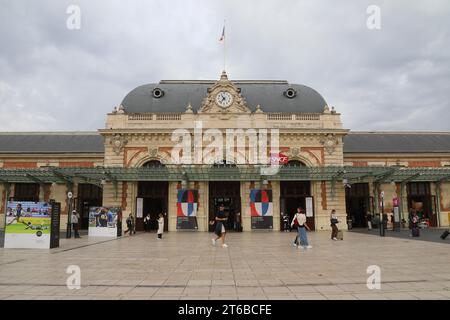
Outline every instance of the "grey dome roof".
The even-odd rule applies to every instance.
[[[203,100],[208,94],[207,89],[213,86],[216,81],[161,81],[160,83],[146,84],[138,87],[134,89],[126,95],[122,102],[124,108],[126,113],[149,113],[184,112],[189,102],[195,111],[199,109]],[[295,84],[290,84],[286,81],[232,81],[236,86],[241,89],[241,93],[251,111],[255,110],[257,105],[260,105],[262,110],[266,112],[309,113],[319,113],[323,112],[326,102],[318,92],[311,88],[303,85]],[[293,88],[296,92],[295,98],[287,98],[283,93],[289,88]],[[152,92],[156,88],[162,89],[164,93],[163,97],[157,98],[153,97]]]

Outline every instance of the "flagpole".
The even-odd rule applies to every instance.
[[[224,40],[223,38],[224,43],[223,56],[224,54],[223,61],[224,59],[223,64],[223,71],[227,70],[226,69],[226,44],[225,27],[225,18],[224,21]]]

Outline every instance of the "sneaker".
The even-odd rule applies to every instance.
[[[293,244],[292,242],[293,247],[297,247],[298,245],[297,244],[293,242]]]
[[[215,239],[211,239],[213,247],[214,245],[215,247],[216,241]]]
[[[311,249],[312,247],[313,246],[310,245],[306,246],[307,249]]]
[[[227,244],[223,244],[222,247],[227,248],[229,246]]]
[[[338,240],[335,236],[334,238],[331,239],[337,241]]]

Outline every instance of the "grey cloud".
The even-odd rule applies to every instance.
[[[227,71],[232,79],[282,79],[311,86],[320,92],[329,104],[342,113],[345,127],[355,130],[449,130],[448,120],[450,76],[450,4],[444,0],[422,2],[396,1],[378,1],[382,15],[382,31],[371,31],[366,28],[366,8],[374,1],[205,1],[86,1],[24,1],[2,0],[0,7],[0,130],[93,130],[104,127],[105,116],[130,90],[139,85],[164,79],[217,79],[222,68],[222,46],[218,42],[224,18],[227,18]],[[69,4],[79,4],[82,12],[82,28],[76,32],[66,29],[66,9]]]

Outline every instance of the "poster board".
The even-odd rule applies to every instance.
[[[177,195],[177,229],[192,230],[198,230],[197,220],[198,200],[198,190],[192,189],[179,189]]]
[[[60,224],[61,204],[59,203],[54,202],[52,203],[51,204],[51,224],[50,245],[50,249],[59,247],[60,233]]]
[[[117,237],[117,226],[118,214],[121,208],[115,207],[89,207],[89,223],[88,236],[97,237]]]
[[[314,216],[313,203],[313,198],[311,197],[306,197],[305,199],[306,213],[306,217],[312,217]]]
[[[265,190],[259,189],[250,189],[250,200],[251,222],[251,229],[273,229],[273,208],[272,189]]]
[[[143,218],[143,198],[136,198],[136,218]]]
[[[51,227],[51,213],[52,207],[49,203],[43,202],[17,201],[7,201],[7,209],[5,231],[5,237],[4,248],[25,248],[46,249],[50,249]]]

